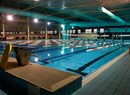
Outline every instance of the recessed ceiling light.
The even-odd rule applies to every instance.
[[[61,24],[61,27],[65,27],[65,25],[63,24]]]
[[[50,25],[51,23],[52,22],[47,22],[47,25]]]
[[[37,23],[40,21],[36,18],[34,18],[34,22]]]
[[[33,0],[37,2],[37,1],[41,1],[39,0]]]
[[[13,16],[12,15],[8,15],[7,18],[8,20],[12,21],[13,20]]]
[[[66,6],[63,5],[61,9],[63,10],[66,9]]]

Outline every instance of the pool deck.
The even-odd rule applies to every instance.
[[[29,94],[27,95],[44,95],[40,93],[45,93],[47,95],[53,95],[51,94],[59,95],[59,93],[64,93],[61,95],[69,95],[71,94],[81,87],[82,81],[82,80],[81,76],[67,72],[61,71],[51,68],[50,68],[36,64],[32,63],[30,63],[24,66],[18,66],[16,59],[12,58],[9,58],[8,61],[8,63],[5,70],[1,70],[1,73],[5,72],[5,75],[1,75],[2,79],[3,78],[5,78],[4,76],[7,76],[7,74],[10,74],[12,79],[12,77],[16,77],[18,79],[24,80],[28,86],[28,88],[27,89]],[[72,89],[70,90],[68,92],[68,89]],[[1,55],[0,58],[1,60]],[[35,92],[37,91],[38,93]],[[9,76],[8,78],[10,78]],[[2,82],[4,82],[3,80]],[[33,91],[32,89],[33,87]],[[1,95],[1,91],[0,94]]]
[[[84,82],[81,84],[84,86],[73,94],[71,95],[130,95],[130,81],[129,83],[130,79],[130,54],[128,52],[130,51],[126,51],[126,52],[122,54],[118,57],[114,59],[114,60],[103,66],[95,72],[91,74],[86,78],[82,81]],[[1,92],[0,94],[1,95]]]
[[[72,95],[130,95],[130,54],[128,52],[130,51],[126,51],[125,53],[114,59],[114,61],[110,62],[102,67],[92,74],[88,76],[88,77],[83,80],[83,87],[81,88]]]

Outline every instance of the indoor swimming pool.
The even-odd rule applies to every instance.
[[[128,41],[123,41],[123,42],[119,40],[114,41],[108,40],[105,41],[101,40],[96,41],[80,40],[65,40],[67,41],[59,40],[50,40],[46,41],[44,40],[41,40],[37,41],[28,41],[30,42],[24,41],[15,41],[11,43],[14,45],[18,45],[31,47],[32,46],[37,48],[33,50],[32,51],[32,55],[30,59],[31,62],[35,63],[52,68],[64,71],[75,73],[80,75],[84,77],[92,73],[108,62],[116,57],[125,51],[129,48],[130,42]],[[7,42],[3,43],[2,41],[1,46],[1,47],[5,45],[5,43],[9,43]],[[12,52],[11,56],[14,57],[14,55]]]

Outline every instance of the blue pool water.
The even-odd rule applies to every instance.
[[[102,44],[97,43],[95,46],[95,44],[91,46],[85,46],[73,48],[67,48],[63,46],[59,47],[53,47],[41,50],[39,53],[37,49],[37,52],[33,51],[35,56],[33,56],[31,57],[31,61],[35,61],[33,60],[37,57],[39,61],[37,63],[42,65],[45,66],[65,71],[79,74],[83,76],[86,76],[91,73],[98,69],[100,67],[108,62],[128,49],[129,45],[124,42],[125,43],[117,42],[113,42],[111,46],[109,43],[109,42],[105,44],[108,47],[102,48],[101,49],[100,47],[104,45]],[[92,49],[94,49],[92,48],[100,48],[99,49],[95,49],[97,50],[90,50]],[[89,64],[88,66],[86,65]]]
[[[29,46],[34,46],[38,48],[32,51],[32,55],[30,59],[30,61],[41,65],[56,69],[61,70],[78,74],[83,76],[84,77],[92,73],[99,68],[122,53],[128,49],[129,47],[129,41],[121,42],[120,40],[116,41],[113,42],[109,40],[104,42],[105,41],[88,41],[84,40],[77,43],[74,41],[65,41],[61,43],[59,44],[61,45],[50,46],[52,47],[47,47],[39,45],[31,45]],[[4,44],[5,43],[1,43],[0,47],[2,47]],[[27,44],[21,44],[24,45],[29,45]],[[10,56],[14,57],[13,54]]]

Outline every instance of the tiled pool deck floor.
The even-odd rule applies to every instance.
[[[124,55],[126,55],[123,58],[119,59],[121,57],[119,57],[114,61],[109,63],[102,67],[92,74],[85,79],[83,81],[83,87],[73,94],[74,95],[130,95],[130,53],[129,55],[127,51]],[[0,90],[0,95],[7,95],[7,94]]]
[[[97,76],[91,80],[91,78],[89,81],[89,75],[88,77],[88,81],[87,78],[84,80],[83,84],[84,86],[72,95],[130,95],[130,53],[129,55],[127,51],[127,54],[122,58],[117,61],[115,61],[114,64],[112,63],[113,64],[109,63],[112,65],[106,64],[109,65],[108,68],[107,68],[101,73]],[[94,76],[92,75],[94,74],[90,75],[90,76]],[[86,84],[85,82],[86,80]]]

